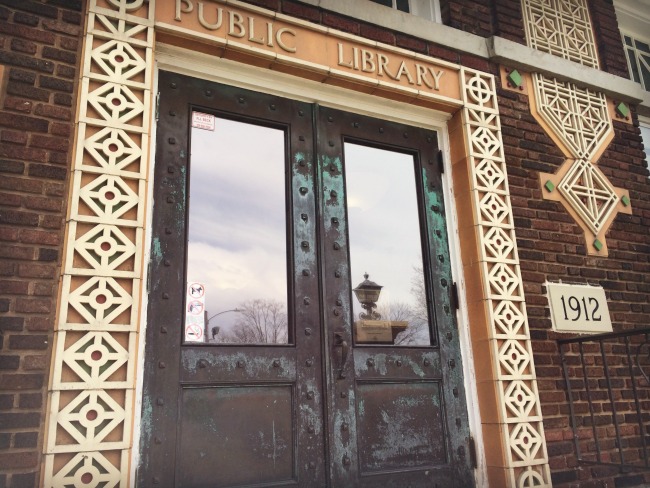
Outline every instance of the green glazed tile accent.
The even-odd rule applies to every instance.
[[[630,205],[630,200],[628,196],[627,195],[623,195],[621,198],[621,200],[624,206],[626,207]]]
[[[549,179],[545,184],[544,186],[548,192],[553,192],[555,188],[555,186]]]
[[[523,78],[520,73],[516,70],[512,70],[507,76],[507,79],[514,87],[519,88],[523,83]]]
[[[615,107],[615,109],[617,114],[625,118],[629,116],[630,112],[629,108],[628,107],[625,103],[621,102]]]
[[[597,238],[593,243],[594,248],[598,251],[601,251],[603,247],[603,245]]]

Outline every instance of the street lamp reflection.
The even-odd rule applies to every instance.
[[[369,276],[367,272],[364,275],[365,280],[356,287],[353,290],[358,300],[366,312],[366,313],[361,312],[359,316],[364,320],[377,320],[381,319],[381,315],[374,310],[377,306],[376,302],[378,301],[383,286],[369,280]]]
[[[242,312],[243,310],[236,308],[219,312],[209,317],[206,309],[205,312],[205,337],[208,338],[208,329],[211,333],[211,340],[208,342],[216,342],[216,336],[219,334],[220,328],[219,326],[214,326],[209,330],[209,324],[211,320],[218,316],[231,312]]]

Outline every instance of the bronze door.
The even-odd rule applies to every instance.
[[[451,282],[435,133],[339,112],[317,106],[170,73],[160,73],[151,261],[149,269],[147,328],[139,485],[193,487],[277,486],[472,486],[468,456],[468,428],[457,334],[449,297]],[[405,296],[404,267],[397,258],[392,270],[368,265],[366,244],[347,228],[364,228],[355,217],[354,197],[364,198],[367,164],[376,154],[363,154],[367,150],[383,151],[389,169],[410,174],[409,200],[416,222],[403,237],[420,249],[415,264],[414,306],[398,302]],[[365,265],[372,278],[389,282],[377,304],[365,301],[365,319],[357,319],[361,305],[352,289],[359,277],[350,273]],[[392,239],[381,233],[375,237],[385,243]],[[397,153],[398,163],[389,161]]]

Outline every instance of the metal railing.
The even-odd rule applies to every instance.
[[[569,403],[569,411],[577,457],[580,462],[593,464],[617,466],[624,469],[649,469],[650,463],[650,327],[623,332],[602,334],[558,340]]]

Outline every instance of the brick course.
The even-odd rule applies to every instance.
[[[0,5],[0,64],[4,65],[6,91],[0,99],[0,286],[0,465],[0,486],[17,487],[39,487],[45,419],[46,392],[57,298],[56,294],[63,240],[63,223],[66,209],[65,198],[72,147],[74,98],[76,94],[82,32],[82,3],[74,0],[31,1],[25,0],[1,0]]]

